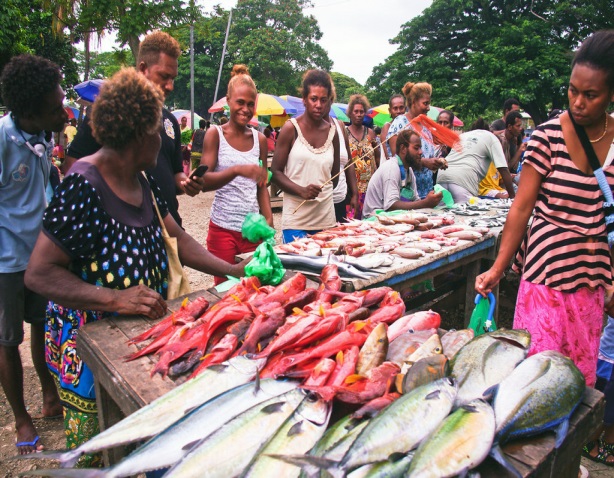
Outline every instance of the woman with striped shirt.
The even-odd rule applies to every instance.
[[[476,278],[476,290],[484,295],[496,286],[522,241],[518,257],[521,276],[513,327],[528,329],[532,335],[531,354],[547,350],[556,350],[570,357],[582,371],[589,386],[594,385],[600,333],[603,325],[604,306],[611,315],[614,310],[614,301],[605,302],[605,290],[612,284],[612,271],[603,208],[603,196],[570,117],[586,131],[611,188],[614,184],[614,120],[606,112],[614,97],[614,31],[597,32],[586,40],[574,56],[568,90],[569,110],[558,117],[539,126],[528,143],[519,190],[507,219],[498,256],[492,268]],[[534,209],[534,218],[525,236],[526,226]]]

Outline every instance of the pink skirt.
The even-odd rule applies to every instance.
[[[604,319],[604,288],[593,290],[582,288],[572,293],[561,292],[543,285],[530,283],[522,279],[519,288],[513,325],[515,329],[527,329],[531,334],[531,347],[529,355],[548,350],[556,350],[573,360],[585,377],[587,386],[594,386],[596,379],[596,367],[599,349],[600,336]]]

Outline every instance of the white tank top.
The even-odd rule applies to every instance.
[[[212,222],[218,226],[233,231],[240,231],[246,215],[251,212],[259,212],[259,206],[257,196],[257,185],[254,180],[239,176],[216,191],[210,217]],[[260,149],[257,130],[252,129],[253,137],[253,147],[248,151],[244,152],[236,150],[225,139],[221,126],[216,125],[219,138],[218,159],[215,171],[222,171],[232,166],[241,165],[258,165],[260,158]]]
[[[328,137],[324,145],[319,148],[312,147],[304,137],[296,120],[292,117],[291,122],[297,131],[298,137],[295,141],[289,154],[284,172],[288,179],[301,186],[312,184],[321,185],[330,179],[334,158],[334,148],[332,143],[335,133],[335,129],[331,123]],[[284,192],[282,219],[282,229],[313,230],[321,230],[332,227],[336,224],[332,197],[333,189],[332,182],[328,182],[316,199],[307,201],[295,214],[296,209],[304,200],[300,197]]]
[[[338,182],[337,186],[333,191],[333,201],[335,205],[345,200],[347,193],[347,184],[346,175],[344,169],[348,162],[349,156],[346,147],[343,133],[338,120],[332,118],[336,127],[339,138],[340,148],[340,170],[341,172],[338,178]]]

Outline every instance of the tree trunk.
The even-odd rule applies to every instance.
[[[129,35],[128,38],[127,42],[130,48],[136,63],[138,60],[138,56],[140,44],[140,41],[138,35]],[[136,67],[139,64],[135,64]]]

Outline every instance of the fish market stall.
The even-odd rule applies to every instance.
[[[219,295],[215,290],[194,292],[187,302],[179,299],[168,302],[174,314],[155,322],[142,317],[113,318],[85,325],[80,331],[77,346],[96,378],[97,399],[102,431],[107,430],[127,415],[144,413],[148,405],[160,398],[169,403],[153,417],[125,426],[119,437],[126,442],[137,442],[160,432],[147,432],[176,421],[181,424],[172,442],[186,441],[172,453],[186,454],[193,439],[184,435],[180,427],[197,428],[181,418],[206,407],[201,402],[226,391],[224,402],[210,406],[218,416],[226,408],[236,414],[237,403],[256,399],[253,387],[248,384],[258,375],[268,397],[287,393],[283,402],[259,399],[265,416],[246,411],[253,419],[274,420],[266,426],[279,431],[275,436],[295,437],[298,442],[304,430],[309,437],[321,436],[326,426],[333,433],[336,419],[330,419],[330,414],[339,418],[347,414],[348,402],[351,411],[374,397],[394,406],[430,407],[441,398],[448,408],[436,412],[444,418],[454,402],[459,407],[449,418],[459,415],[468,430],[478,428],[481,432],[472,438],[485,449],[491,446],[480,442],[485,423],[494,429],[491,408],[474,401],[472,389],[461,389],[444,377],[429,385],[416,385],[422,375],[417,364],[432,358],[452,357],[450,371],[438,370],[460,384],[471,382],[466,374],[479,369],[471,362],[484,355],[479,347],[502,350],[498,366],[483,364],[489,375],[512,380],[509,384],[500,383],[501,389],[523,389],[511,379],[532,376],[519,367],[532,367],[530,359],[525,359],[530,337],[521,331],[504,331],[478,337],[459,331],[454,333],[437,330],[441,321],[439,314],[428,311],[405,315],[405,308],[397,293],[385,287],[347,294],[340,291],[341,284],[335,266],[329,266],[321,275],[322,284],[308,283],[297,273],[276,288],[257,287],[255,282],[244,279],[242,287]],[[282,305],[287,315],[271,340],[250,344],[254,360],[239,355],[229,360],[258,364],[259,373],[254,368],[237,381],[236,373],[230,376],[224,370],[238,367],[227,362],[206,369],[190,380],[168,378],[170,361],[162,368],[164,354],[147,355],[158,334],[163,349],[175,350],[160,326],[176,327],[181,337],[189,337],[189,331],[181,330],[185,311],[207,301],[204,312],[194,313],[212,321],[234,314],[231,322],[221,322],[225,331],[241,323],[245,310],[264,309],[273,297]],[[575,476],[582,445],[603,416],[603,396],[598,392],[585,388],[581,377],[579,384],[576,376],[575,395],[579,404],[571,416],[569,429],[562,432],[558,449],[552,432],[506,442],[502,450],[522,476]],[[264,427],[257,427],[252,419],[242,418],[233,432],[206,452],[218,468],[217,453],[224,453],[241,433],[251,436]],[[271,380],[278,375],[292,377],[323,398],[305,403],[289,383]],[[488,458],[477,469],[483,477],[506,476],[502,468]],[[210,339],[218,344],[196,359],[202,364],[216,354],[216,347],[225,343],[227,337],[214,333],[209,325]],[[106,444],[108,463],[118,462],[127,452],[123,447],[113,448]],[[273,461],[264,463],[250,462],[250,466],[264,468],[259,476],[287,476],[283,474],[266,475]],[[281,421],[295,410],[310,423]],[[397,364],[409,349],[413,350],[406,360],[410,367],[406,372]],[[266,446],[271,455],[279,453],[279,443],[272,439]],[[428,462],[430,451],[421,445],[417,452]],[[396,388],[402,395],[387,392],[393,374]],[[293,335],[289,333],[304,322],[313,325]],[[426,425],[420,413],[416,412],[422,426],[401,427],[418,431]],[[558,357],[543,357],[553,364],[542,369],[553,371]],[[558,394],[561,389],[554,379],[546,375],[544,383],[554,383]],[[372,363],[382,348],[386,342],[385,352],[376,365]],[[244,335],[242,348],[256,331]],[[392,429],[384,422],[372,428]],[[490,384],[481,380],[478,391]],[[173,476],[196,476],[177,472]],[[518,364],[518,373],[509,373]],[[288,455],[287,460],[302,460]],[[259,321],[257,313],[251,324]],[[313,335],[317,328],[323,335]],[[415,419],[405,412],[405,419]]]
[[[396,211],[391,214],[379,214],[376,221],[353,221],[293,242],[276,246],[275,249],[286,270],[303,272],[312,278],[317,277],[325,264],[333,262],[338,264],[343,283],[342,290],[348,292],[383,286],[389,286],[401,292],[411,286],[464,266],[463,275],[466,279],[465,296],[465,317],[470,316],[473,305],[475,277],[479,274],[481,261],[493,259],[496,253],[498,238],[504,218],[502,211],[484,204],[479,212],[465,207],[446,212],[430,209],[415,211]],[[241,260],[248,255],[240,255]]]

